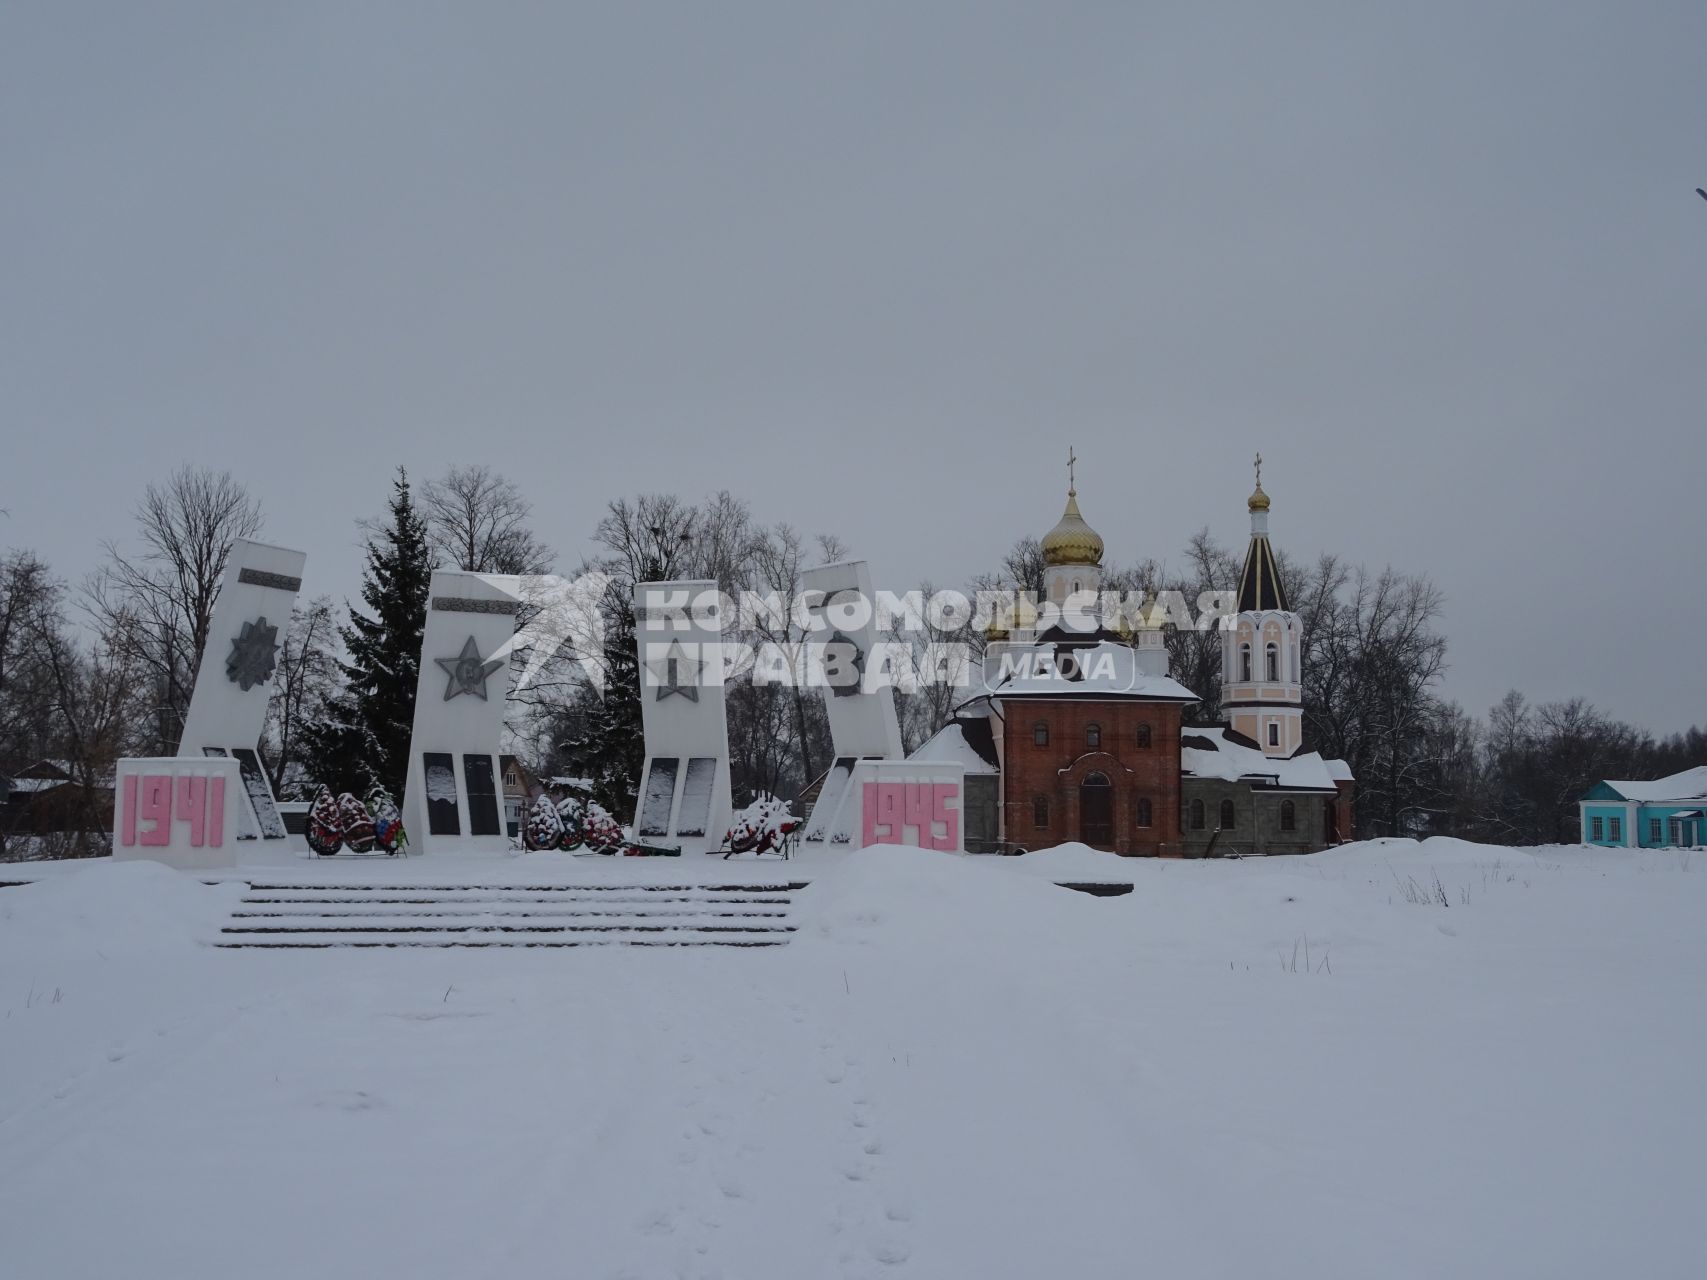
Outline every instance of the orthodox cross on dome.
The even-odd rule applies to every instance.
[[[1260,488],[1261,480],[1262,457],[1259,450],[1255,456],[1255,476],[1257,488]]]
[[[470,635],[457,656],[452,658],[438,658],[434,660],[449,677],[443,700],[447,702],[460,695],[469,694],[484,701],[488,698],[486,683],[488,677],[505,664],[499,660],[482,660],[475,638]]]
[[[1076,495],[1075,470],[1076,456],[1073,448],[1070,444],[1069,449],[1068,469],[1069,467],[1069,495]]]

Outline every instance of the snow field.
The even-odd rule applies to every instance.
[[[1192,863],[1117,860],[1076,846],[1005,860],[876,848],[848,856],[795,895],[790,945],[750,950],[593,947],[566,951],[223,951],[205,945],[244,895],[147,864],[95,864],[0,894],[0,1233],[6,1274],[24,1277],[724,1277],[1188,1277],[1697,1276],[1701,1267],[1703,976],[1707,971],[1707,858],[1576,849],[1509,850],[1435,841],[1368,843],[1308,858]],[[1098,899],[1053,887],[1051,879],[1130,880],[1132,895]]]

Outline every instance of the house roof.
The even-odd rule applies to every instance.
[[[1612,790],[1625,800],[1643,803],[1662,803],[1707,800],[1707,766],[1701,766],[1655,780],[1633,780],[1623,781],[1607,780],[1601,785]]]
[[[985,717],[970,717],[965,719],[956,719],[945,725],[908,757],[910,761],[963,764],[966,774],[994,775],[998,772],[996,751],[989,719]]]
[[[1182,730],[1181,772],[1186,777],[1240,781],[1282,790],[1336,793],[1335,772],[1317,752],[1302,752],[1288,758],[1267,757],[1253,741],[1229,729],[1216,727],[1190,727]],[[1334,761],[1345,777],[1351,776],[1342,761]]]
[[[66,778],[14,777],[10,783],[10,792],[14,795],[37,794],[72,785]]]
[[[52,779],[58,781],[64,781],[72,778],[72,768],[70,760],[55,758],[43,758],[22,769],[14,777],[14,781],[21,779]]]
[[[9,776],[11,793],[15,795],[44,793],[60,787],[81,785],[68,760],[53,758],[43,758]],[[115,784],[115,771],[109,767],[95,779],[96,789],[111,789]]]

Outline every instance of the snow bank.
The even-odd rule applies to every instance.
[[[799,941],[813,939],[866,946],[879,944],[907,952],[941,953],[989,943],[1008,949],[1056,931],[1083,929],[1094,903],[1085,897],[1027,877],[993,874],[982,864],[998,860],[958,856],[904,846],[877,845],[851,853],[828,872],[816,876],[799,897]]]
[[[0,891],[0,968],[11,971],[52,960],[70,960],[99,953],[110,958],[152,951],[190,948],[214,929],[241,894],[241,885],[209,886],[182,872],[148,861],[92,860],[71,872]]]
[[[1132,878],[1132,869],[1140,861],[1072,842],[1011,857],[988,860],[1003,869],[1065,882],[1128,883]]]

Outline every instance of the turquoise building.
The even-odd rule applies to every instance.
[[[1582,842],[1591,845],[1646,848],[1697,847],[1707,844],[1707,765],[1660,779],[1648,781],[1602,781],[1591,788],[1579,802]]]

